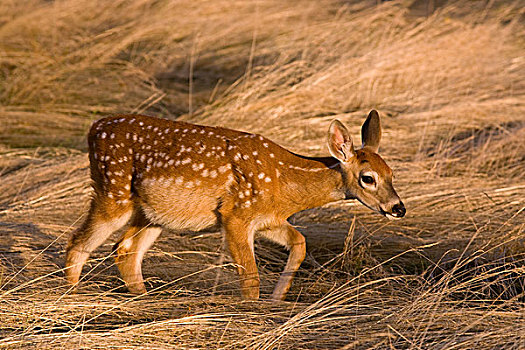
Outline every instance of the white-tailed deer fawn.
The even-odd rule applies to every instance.
[[[399,218],[404,216],[405,208],[392,185],[392,171],[377,153],[381,132],[379,114],[372,110],[362,127],[363,148],[354,149],[350,134],[343,124],[336,119],[331,123],[328,134],[328,147],[332,157],[308,157],[295,154],[261,136],[218,127],[210,127],[138,115],[122,115],[102,119],[94,123],[88,135],[91,177],[93,182],[94,194],[87,219],[71,237],[67,248],[66,275],[69,282],[74,285],[78,283],[82,268],[91,253],[114,232],[130,221],[129,227],[116,246],[118,268],[130,292],[135,293],[145,292],[141,269],[143,256],[160,234],[162,226],[177,230],[199,230],[219,223],[223,229],[233,261],[237,264],[241,282],[241,290],[243,298],[254,299],[259,298],[259,278],[254,255],[254,237],[257,233],[290,249],[288,261],[272,295],[272,299],[283,299],[291,285],[293,277],[306,255],[305,238],[286,221],[288,217],[299,211],[343,199],[357,199],[366,206],[388,217]]]

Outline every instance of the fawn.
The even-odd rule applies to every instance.
[[[236,264],[240,276],[242,297],[246,299],[257,299],[259,295],[259,277],[254,255],[254,238],[255,232],[290,249],[288,260],[272,295],[272,299],[283,300],[290,287],[295,273],[306,256],[305,237],[287,222],[288,217],[299,211],[342,199],[356,199],[369,208],[391,218],[404,217],[406,210],[392,184],[392,170],[377,153],[381,134],[380,120],[377,112],[372,109],[361,129],[363,147],[354,150],[352,139],[346,127],[336,119],[331,123],[328,133],[328,147],[332,157],[308,157],[292,153],[262,136],[219,127],[211,127],[139,115],[118,115],[96,121],[91,128],[88,138],[91,177],[94,193],[87,219],[69,240],[66,256],[66,276],[69,283],[76,285],[84,265],[90,254],[114,232],[129,222],[129,227],[116,245],[116,263],[130,293],[146,293],[141,270],[143,256],[160,234],[163,227],[179,230],[200,230],[217,224],[221,226],[233,260]]]

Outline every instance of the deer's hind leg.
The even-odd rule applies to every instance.
[[[80,228],[73,233],[69,240],[66,251],[66,267],[65,271],[67,281],[74,286],[78,283],[83,267],[92,252],[98,247],[113,233],[125,225],[129,220],[132,214],[132,207],[130,203],[125,205],[119,204],[112,200],[102,199],[95,197],[92,201],[88,216]]]
[[[144,255],[161,233],[161,227],[153,226],[141,212],[137,212],[132,221],[130,226],[116,245],[116,263],[129,292],[136,294],[141,294],[146,292],[142,274],[142,262]]]

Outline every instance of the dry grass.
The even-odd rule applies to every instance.
[[[29,0],[0,2],[0,348],[202,348],[479,349],[524,349],[525,345],[525,59],[524,10],[518,1],[393,1],[377,5],[375,1],[144,1],[57,1]],[[63,278],[63,252],[67,236],[85,215],[90,190],[84,136],[92,120],[113,112],[139,112],[259,132],[296,151],[313,155],[327,154],[323,142],[327,124],[336,117],[346,122],[357,136],[364,114],[375,107],[383,114],[384,132],[382,154],[396,171],[396,184],[410,212],[405,220],[390,222],[356,204],[340,202],[297,214],[290,221],[307,235],[308,253],[286,303],[242,302],[238,296],[236,276],[217,232],[179,234],[166,231],[146,258],[143,269],[149,285],[149,294],[135,298],[123,292],[110,252],[112,241],[97,251],[86,270],[80,294],[70,294]],[[285,262],[285,250],[265,242],[256,242],[264,296],[269,294]]]

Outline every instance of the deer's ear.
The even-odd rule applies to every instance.
[[[343,162],[348,162],[351,158],[355,156],[355,152],[353,148],[353,142],[351,137],[348,131],[344,125],[338,120],[333,120],[329,128],[328,137],[328,147],[330,152],[332,156],[339,160]]]
[[[381,137],[381,128],[379,115],[376,110],[372,110],[369,114],[363,125],[361,129],[362,147],[366,147],[370,149],[374,152],[377,152],[378,150]]]

